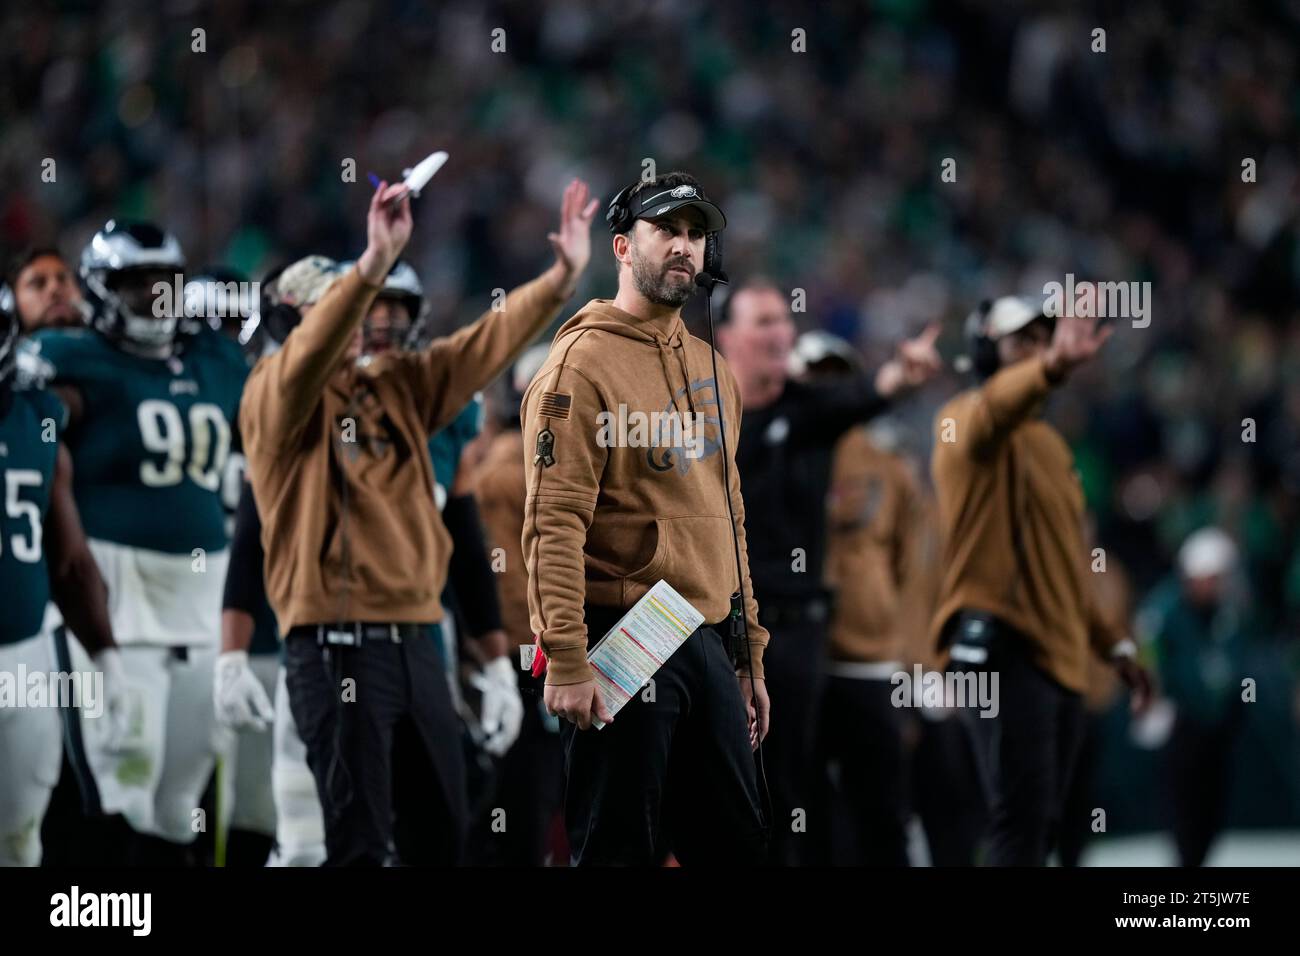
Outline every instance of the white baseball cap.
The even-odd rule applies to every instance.
[[[1179,569],[1184,577],[1193,579],[1211,577],[1227,573],[1236,566],[1238,554],[1236,546],[1228,534],[1216,527],[1206,527],[1195,532],[1186,539],[1179,550],[1177,558]]]
[[[286,267],[275,282],[275,290],[280,301],[291,305],[302,306],[314,304],[326,293],[331,286],[343,276],[344,271],[337,262],[325,256],[313,255],[299,260]]]
[[[1041,303],[1027,297],[1013,296],[1005,296],[995,300],[985,319],[984,333],[989,339],[996,340],[1023,329],[1037,319],[1045,317]]]

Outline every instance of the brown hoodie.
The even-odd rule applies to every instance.
[[[504,556],[503,568],[497,576],[502,624],[510,639],[517,645],[532,644],[527,598],[527,571],[524,564],[520,542],[523,528],[526,491],[523,440],[519,430],[507,429],[496,435],[474,473],[474,493],[490,547],[502,549]]]
[[[1084,494],[1069,447],[1053,427],[1037,416],[1050,390],[1043,361],[1035,357],[1000,370],[981,386],[958,395],[940,410],[935,422],[936,440],[931,464],[943,533],[943,584],[931,631],[932,640],[938,640],[949,617],[962,608],[989,612],[1029,637],[1036,664],[1063,686],[1078,693],[1085,689],[1089,646],[1104,655],[1123,637],[1098,612],[1084,532]]]
[[[829,643],[831,660],[857,662],[900,661],[905,641],[900,629],[903,619],[903,594],[912,561],[910,551],[917,538],[917,491],[903,459],[876,446],[861,425],[842,435],[834,451],[829,498],[826,580],[837,596]]]
[[[638,319],[604,300],[593,300],[559,329],[546,361],[523,397],[522,416],[528,493],[522,542],[529,578],[528,597],[531,625],[550,660],[547,682],[568,685],[589,679],[584,604],[630,607],[663,578],[712,623],[725,620],[736,581],[734,549],[719,456],[717,402],[709,344],[688,334],[680,318],[656,322]],[[760,625],[748,571],[743,504],[734,456],[741,418],[739,391],[724,358],[717,356],[729,456],[730,493],[739,541],[754,676],[762,677],[762,654],[769,635]],[[701,431],[672,433],[673,422],[685,426],[684,414],[706,416]]]
[[[262,528],[266,589],[282,635],[297,625],[353,621],[427,623],[442,620],[441,600],[452,542],[436,509],[428,439],[519,354],[557,314],[563,302],[551,278],[540,278],[509,292],[503,307],[418,352],[388,353],[360,366],[342,361],[348,345],[379,288],[365,284],[355,267],[324,294],[275,354],[261,360],[248,377],[241,402],[240,427]]]
[[[931,620],[938,600],[942,576],[940,532],[936,504],[932,493],[918,492],[914,510],[914,518],[909,534],[909,558],[900,601],[899,630],[903,637],[902,661],[908,669],[915,663],[921,663],[925,670],[945,670],[948,662],[948,651],[936,648],[930,637]]]

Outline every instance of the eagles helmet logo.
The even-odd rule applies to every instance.
[[[680,185],[672,190],[670,194],[673,198],[677,199],[690,197],[694,197],[696,193],[695,187],[688,185]]]

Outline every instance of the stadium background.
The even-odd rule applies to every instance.
[[[179,235],[192,267],[225,263],[251,275],[309,251],[349,258],[360,249],[370,169],[388,177],[436,147],[452,159],[418,206],[410,255],[429,291],[432,327],[447,331],[539,267],[562,183],[577,172],[605,198],[640,172],[643,159],[693,171],[728,212],[727,256],[733,278],[761,272],[807,296],[800,327],[830,329],[873,353],[934,318],[945,322],[942,351],[958,354],[961,318],[983,295],[1040,290],[1046,280],[1150,281],[1154,295],[1150,328],[1121,328],[1101,360],[1055,401],[1053,417],[1073,445],[1106,554],[1127,571],[1139,600],[1170,573],[1177,546],[1192,529],[1217,522],[1240,542],[1254,616],[1249,671],[1259,683],[1233,769],[1229,840],[1220,862],[1300,860],[1300,497],[1300,245],[1297,241],[1300,2],[1186,3],[923,2],[823,3],[805,11],[777,2],[474,3],[470,2],[211,3],[168,1],[57,4],[41,11],[8,4],[0,18],[0,245],[6,256],[31,243],[53,242],[72,257],[108,217],[153,217]],[[1110,821],[1092,861],[1165,862],[1172,851],[1154,833],[1166,824],[1154,754],[1135,748],[1122,702],[1108,710],[1095,799]],[[908,447],[924,459],[934,409],[962,383],[954,372],[902,407],[897,423]],[[611,290],[613,260],[598,253],[576,301]],[[1106,53],[1091,52],[1093,28],[1106,29]],[[956,182],[940,181],[943,159],[956,159]],[[1257,182],[1242,182],[1243,158],[1257,162]],[[1244,417],[1256,421],[1256,442],[1241,441]],[[44,159],[56,160],[56,181],[41,182]],[[356,160],[356,183],[341,181],[346,158]],[[203,28],[206,52],[192,52],[193,29]],[[791,51],[795,29],[806,31],[806,52]],[[492,30],[500,27],[507,50],[492,53]]]

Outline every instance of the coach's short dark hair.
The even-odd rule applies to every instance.
[[[37,259],[48,256],[52,256],[61,260],[66,265],[70,264],[57,248],[47,245],[37,245],[25,248],[11,259],[4,275],[4,279],[11,289],[16,290],[17,281],[21,273]]]
[[[677,170],[657,176],[652,179],[639,181],[629,192],[625,200],[629,207],[636,207],[637,197],[647,190],[660,187],[668,189],[683,185],[693,186],[701,199],[708,199],[703,188],[695,177],[684,171]],[[626,235],[631,243],[633,231],[631,227],[635,225],[634,219],[621,234]]]

